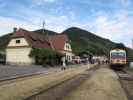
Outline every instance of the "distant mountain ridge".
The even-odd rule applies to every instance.
[[[87,50],[93,53],[94,54],[101,55],[105,54],[106,55],[110,49],[114,47],[114,46],[117,44],[109,40],[98,36],[92,33],[82,29],[74,27],[73,27],[71,28],[70,28],[64,31],[62,34],[67,34],[69,37],[71,41],[72,39],[72,45],[75,52],[77,52],[77,53],[85,50],[85,51]]]
[[[55,35],[59,33],[52,31],[44,29],[46,30],[40,29],[39,30],[35,30],[34,32],[39,33],[45,35]]]
[[[89,51],[91,54],[98,55],[104,55],[109,56],[109,51],[117,45],[119,44],[114,42],[113,42],[108,39],[103,38],[92,33],[82,29],[76,27],[72,27],[70,28],[69,28],[61,33],[60,34],[65,34],[70,38],[73,51],[74,51],[74,53],[78,55],[80,53],[85,51]],[[4,50],[6,47],[11,37],[11,35],[14,33],[10,33],[10,34],[5,35],[1,37],[0,38],[0,49]],[[55,35],[60,33],[58,33],[53,31],[48,30],[44,30],[41,29],[33,31],[39,34],[50,35]],[[133,59],[133,50],[132,50],[129,48],[127,48],[128,54],[129,57],[127,58]]]

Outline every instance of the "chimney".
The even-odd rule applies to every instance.
[[[13,29],[14,34],[15,32],[16,34],[17,29],[15,26]]]

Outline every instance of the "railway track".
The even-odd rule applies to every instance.
[[[58,69],[52,69],[41,71],[30,73],[32,72],[23,74],[17,73],[16,73],[13,75],[9,76],[5,75],[2,77],[0,77],[0,86],[5,84],[8,83],[6,84],[17,81],[20,80],[18,81],[27,79],[31,78],[42,75],[46,75],[54,72],[61,71],[60,68]],[[70,66],[69,68],[71,68]],[[10,70],[10,69],[9,68],[9,70]]]
[[[1,79],[0,82],[0,86],[12,83],[19,81],[21,81],[29,79],[43,75],[43,73],[39,73],[37,74],[28,74],[30,75],[26,74],[28,75],[16,76],[12,76],[11,78]]]
[[[133,100],[133,75],[129,74],[127,71],[123,70],[121,71],[116,71],[116,72],[119,77],[120,82],[122,87],[125,91],[127,95],[128,99],[129,100]]]
[[[58,84],[55,84],[57,85],[51,87],[46,90],[42,91],[41,92],[31,96],[31,97],[26,98],[25,100],[61,100],[70,92],[75,88],[79,86],[81,84],[87,79],[93,75],[94,73],[98,68],[99,67],[97,67],[87,70],[86,71],[86,72],[73,77]]]
[[[27,74],[21,75],[15,75],[11,77],[2,79],[0,79],[0,86],[7,84],[13,83],[19,81],[21,81],[33,78],[38,77],[42,77],[40,76],[51,74],[49,73],[58,72],[56,70],[54,71],[49,71],[45,72],[47,71],[43,72],[39,72]]]

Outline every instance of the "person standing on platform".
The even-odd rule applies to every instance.
[[[66,68],[66,61],[64,56],[62,59],[62,66],[61,70],[65,70]]]

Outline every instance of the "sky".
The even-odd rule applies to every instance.
[[[106,38],[119,43],[124,43],[126,46],[131,47],[131,41],[133,38],[133,0],[0,0],[0,36],[1,36],[10,32],[12,32],[14,27],[21,28],[19,27],[29,30],[33,31],[31,30],[41,29],[43,21],[45,21],[45,28],[54,31],[61,33],[60,32],[64,31],[64,30],[73,26],[81,28],[94,33],[95,34],[104,38]]]

